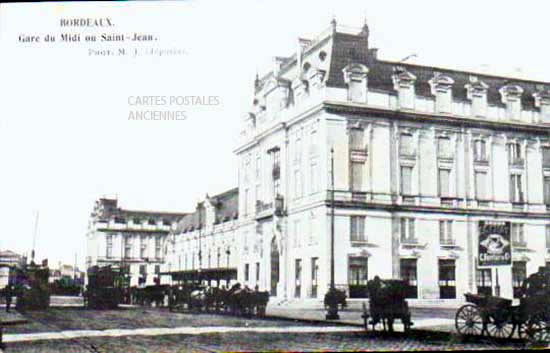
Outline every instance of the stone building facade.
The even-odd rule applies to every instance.
[[[128,210],[118,207],[118,199],[106,198],[100,198],[96,203],[90,217],[87,235],[87,246],[86,269],[96,265],[103,266],[110,265],[114,267],[123,267],[129,269],[129,285],[134,286],[152,285],[160,280],[161,265],[165,262],[167,236],[186,213],[157,212],[153,211]]]
[[[235,152],[239,161],[238,280],[287,298],[320,298],[328,289],[330,272],[331,149],[334,149],[335,235],[335,283],[353,297],[364,297],[366,281],[377,275],[383,278],[403,278],[409,283],[409,297],[428,300],[461,299],[464,292],[496,292],[497,282],[502,296],[513,297],[522,279],[549,261],[550,235],[550,86],[546,83],[381,60],[375,48],[369,48],[369,26],[354,30],[341,28],[334,23],[314,40],[299,40],[297,52],[290,56],[275,58],[273,70],[254,82],[255,96],[251,111],[242,118],[244,126]],[[484,268],[478,266],[479,222],[510,222],[512,265]]]

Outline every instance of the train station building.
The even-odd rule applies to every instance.
[[[168,234],[163,272],[180,272],[179,279],[205,269],[217,269],[224,273],[236,273],[236,281],[286,299],[322,298],[330,286],[331,223],[334,218],[335,284],[353,298],[366,298],[366,282],[373,278],[400,278],[408,282],[408,298],[428,301],[463,300],[463,293],[493,293],[512,299],[524,278],[550,260],[550,85],[546,83],[379,59],[378,49],[369,47],[369,26],[355,29],[341,27],[334,22],[315,39],[299,39],[295,53],[274,59],[272,71],[254,81],[255,97],[242,121],[243,127],[236,150],[239,172],[238,187],[200,202],[194,213],[184,216]]]

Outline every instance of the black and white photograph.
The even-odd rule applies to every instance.
[[[550,349],[550,48],[548,44],[550,4],[540,1],[416,1],[132,0],[128,1],[0,1],[0,235],[0,353],[87,353],[280,352],[525,350]]]

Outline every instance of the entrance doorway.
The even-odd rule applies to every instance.
[[[270,254],[271,260],[271,288],[270,292],[271,296],[277,296],[277,286],[279,282],[279,251],[276,240],[277,239],[273,238],[271,244],[271,250]]]

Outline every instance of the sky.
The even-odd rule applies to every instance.
[[[377,47],[381,58],[395,61],[416,53],[410,62],[523,77],[550,82],[550,49],[546,41],[550,4],[539,1],[328,1],[246,0],[236,1],[193,0],[189,1],[164,1],[8,4],[0,4],[0,225],[0,248],[29,254],[33,244],[35,217],[39,213],[36,237],[36,258],[73,264],[76,253],[80,267],[84,265],[87,225],[95,200],[103,196],[115,196],[123,208],[190,212],[199,199],[237,186],[237,164],[233,152],[243,116],[251,107],[254,75],[269,71],[273,56],[291,56],[297,45],[297,37],[310,38],[327,28],[333,16],[340,25],[360,27],[366,19],[370,28],[370,47]],[[102,33],[149,34],[157,40],[138,44],[86,42],[64,43],[22,43],[18,37],[62,33],[98,35]],[[146,96],[176,97],[181,96],[215,97],[216,105],[135,105],[135,98]],[[186,120],[170,121],[141,121],[128,119],[130,112],[147,110],[185,111]],[[181,55],[104,56],[89,54],[119,48],[144,50],[148,48],[180,50]],[[60,28],[61,18],[110,18],[115,25],[110,28]]]

